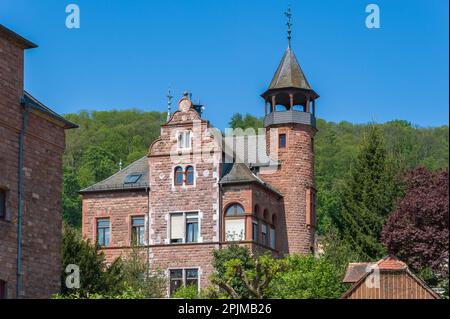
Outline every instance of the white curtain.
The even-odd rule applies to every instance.
[[[245,219],[241,218],[243,219],[226,219],[225,226],[225,235],[226,241],[235,241],[244,240],[245,238]]]

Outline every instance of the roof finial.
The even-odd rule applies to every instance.
[[[168,98],[168,104],[167,121],[169,121],[170,120],[171,112],[172,99],[173,97],[171,94],[171,89],[169,86],[167,98]]]
[[[292,24],[292,20],[291,22],[292,16],[291,5],[289,1],[288,8],[287,12],[285,12],[285,15],[288,19],[287,25],[288,27],[287,34],[288,32],[288,45],[289,49],[291,46],[291,42]]]
[[[119,163],[119,169],[121,172],[123,165],[122,161],[120,158]]]

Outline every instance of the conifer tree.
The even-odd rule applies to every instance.
[[[343,238],[362,259],[376,259],[382,257],[384,253],[384,248],[380,241],[381,232],[386,218],[393,208],[395,200],[399,192],[399,188],[395,178],[391,164],[385,149],[382,132],[378,126],[371,125],[360,143],[357,156],[352,164],[348,175],[341,188],[341,210],[336,224],[340,229]]]

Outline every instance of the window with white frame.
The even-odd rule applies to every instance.
[[[191,131],[187,130],[186,131],[182,131],[178,132],[178,149],[182,150],[183,149],[191,149]]]
[[[244,210],[242,206],[236,203],[229,206],[225,213],[225,241],[240,241],[245,239],[245,221]]]
[[[170,243],[193,243],[198,242],[199,238],[199,216],[198,212],[188,212],[186,213],[172,213],[170,216]]]
[[[190,268],[188,269],[171,269],[169,274],[170,284],[170,295],[172,296],[175,291],[179,288],[183,286],[189,286],[194,285],[198,290],[199,282],[199,272],[197,268]]]

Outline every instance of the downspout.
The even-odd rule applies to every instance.
[[[147,188],[146,190],[148,198],[147,205],[148,206],[147,211],[147,278],[149,277],[150,271],[150,188]]]
[[[18,154],[19,158],[18,173],[18,225],[17,248],[17,267],[16,290],[16,298],[19,299],[20,297],[21,281],[21,257],[22,249],[21,245],[22,237],[22,220],[23,208],[22,204],[23,192],[23,149],[25,133],[27,127],[28,121],[28,113],[29,109],[22,99],[21,104],[24,108],[22,119],[22,128],[20,132],[19,139],[19,147]]]

